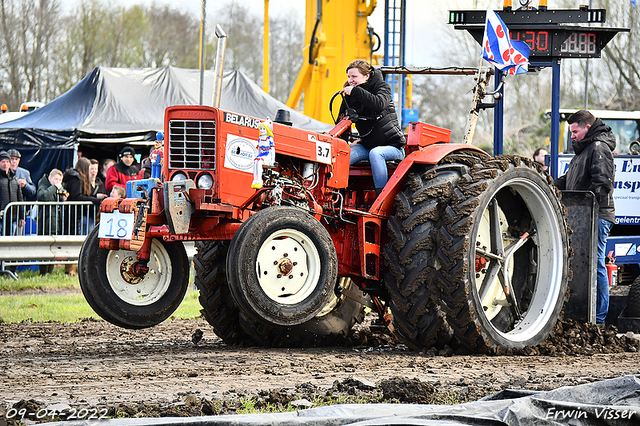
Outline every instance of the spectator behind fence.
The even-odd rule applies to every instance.
[[[100,173],[99,176],[101,180],[105,183],[106,183],[106,177],[108,169],[114,165],[115,165],[116,161],[110,158],[108,158],[102,160]]]
[[[68,201],[90,201],[94,204],[88,208],[74,208],[70,209],[68,222],[65,218],[65,225],[69,223],[65,232],[71,235],[80,234],[80,235],[87,234],[95,226],[94,216],[96,212],[96,208],[107,195],[102,193],[92,196],[92,190],[89,173],[90,161],[86,158],[79,158],[74,169],[70,169],[65,172],[63,178],[63,184],[65,188],[69,193]],[[81,216],[77,214],[77,210],[81,211]]]
[[[545,165],[545,158],[548,154],[547,150],[543,147],[540,147],[535,150],[532,157],[534,161],[542,165],[545,171],[549,168]]]
[[[137,179],[142,177],[139,166],[135,162],[135,157],[134,159],[135,152],[132,147],[126,146],[121,150],[120,154],[121,160],[107,171],[106,184],[106,189],[110,192],[115,185],[125,188],[128,181]]]
[[[9,154],[5,151],[0,151],[0,210],[4,216],[4,210],[7,205],[12,202],[23,201],[23,194],[19,182],[15,177],[15,173],[11,169],[11,159]],[[23,209],[17,209],[20,211],[10,210],[10,217],[3,217],[2,235],[9,235],[14,222],[17,220],[19,227],[24,227],[24,213]]]
[[[10,157],[11,163],[11,168],[20,184],[25,202],[27,200],[31,201],[36,199],[36,187],[31,179],[30,172],[26,169],[19,166],[21,159],[21,155],[19,151],[15,149],[11,149],[7,151]]]
[[[68,193],[62,186],[63,173],[60,170],[53,168],[47,177],[45,173],[38,182],[37,201],[46,202],[62,202],[67,200]],[[63,230],[62,206],[58,205],[41,205],[38,210],[38,235],[61,235]],[[39,265],[40,274],[44,275],[53,271],[55,264]]]
[[[98,194],[108,194],[103,179],[99,176],[98,171],[99,162],[95,159],[90,159],[89,176],[92,189],[91,195],[97,197]]]
[[[126,193],[125,189],[119,186],[114,186],[109,196],[113,198],[125,198]]]

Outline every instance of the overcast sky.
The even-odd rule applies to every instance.
[[[502,7],[503,0],[406,0],[407,7],[406,60],[408,65],[423,66],[433,65],[432,51],[437,49],[442,31],[453,31],[452,27],[447,25],[449,9],[471,9],[476,8],[483,9],[490,7],[497,9]],[[167,4],[189,12],[200,18],[202,0],[112,0],[121,4]],[[269,16],[277,17],[285,14],[292,10],[300,17],[301,26],[304,22],[305,0],[269,0]],[[369,19],[369,23],[382,39],[384,35],[384,0],[378,0],[376,9]],[[259,15],[263,14],[264,0],[234,0],[240,4],[247,5]],[[208,22],[217,8],[232,0],[207,0],[207,10]],[[61,0],[64,8],[68,11],[79,4],[80,0]]]

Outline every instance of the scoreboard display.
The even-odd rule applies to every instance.
[[[519,29],[514,25],[514,29],[510,29],[510,38],[513,40],[524,41],[530,48],[530,57],[537,57],[582,58],[589,58],[600,57],[602,49],[611,39],[618,32],[602,31],[607,29],[599,28],[559,26],[557,28]]]
[[[533,10],[501,11],[497,12],[509,29],[511,39],[526,42],[530,48],[530,58],[597,58],[601,56],[602,50],[613,37],[619,32],[629,32],[624,28],[610,28],[590,26],[569,25],[565,23],[587,23],[591,24],[604,22],[606,15],[605,10],[588,8],[576,11],[566,10]],[[474,10],[475,11],[450,11],[450,24],[453,24],[455,29],[463,29],[468,31],[478,43],[482,44],[486,12]]]

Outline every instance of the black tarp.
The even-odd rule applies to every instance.
[[[449,426],[472,425],[482,426],[579,425],[640,425],[640,375],[629,375],[621,377],[574,386],[563,387],[550,391],[537,392],[512,390],[502,391],[480,400],[456,405],[361,404],[346,404],[275,414],[230,415],[184,418],[135,418],[77,422],[67,422],[45,423],[49,426],[98,425],[107,426],[117,425],[128,426],[152,425],[157,426],[191,425],[196,426],[230,425],[243,426],[269,425],[274,426],[328,426],[349,425],[353,426],[390,425],[428,425]],[[581,374],[576,370],[576,379]]]
[[[75,145],[85,156],[100,159],[106,157],[115,158],[115,154],[126,143],[146,145],[153,142],[156,132],[163,130],[164,109],[172,105],[197,105],[200,97],[200,71],[169,67],[150,69],[132,69],[97,67],[81,81],[64,94],[44,106],[16,120],[0,124],[0,149],[17,148],[22,154],[21,166],[30,169],[34,183],[54,166],[63,170],[72,164]],[[290,110],[294,126],[317,131],[328,130],[329,126],[290,109],[281,102],[270,96],[238,70],[224,73],[220,107],[226,110],[258,118],[274,117],[278,109]],[[213,71],[205,71],[204,104],[211,104],[213,87]]]

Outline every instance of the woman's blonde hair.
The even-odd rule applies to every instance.
[[[259,130],[261,128],[259,127],[264,127],[266,131],[268,136],[273,137],[274,137],[274,135],[272,130],[270,127],[268,122],[261,122],[258,127]]]
[[[361,59],[357,59],[355,60],[354,60],[347,66],[346,71],[347,73],[350,69],[354,68],[358,69],[360,73],[364,76],[372,74],[373,68],[366,60]]]

